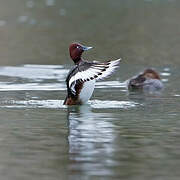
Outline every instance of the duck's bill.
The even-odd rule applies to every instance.
[[[86,51],[92,49],[94,47],[90,47],[84,46],[82,47],[84,51]]]

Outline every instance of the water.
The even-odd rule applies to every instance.
[[[54,180],[59,179],[146,179],[179,179],[179,136],[180,123],[179,122],[179,104],[180,96],[179,91],[180,85],[175,83],[179,72],[175,69],[167,67],[163,67],[159,70],[165,85],[165,90],[160,94],[149,94],[128,93],[124,82],[126,65],[122,65],[115,75],[108,80],[97,82],[96,88],[93,97],[86,105],[80,106],[67,107],[63,105],[63,101],[66,94],[66,89],[64,80],[69,68],[62,65],[23,65],[19,66],[5,66],[0,68],[0,77],[1,81],[0,92],[1,99],[0,108],[1,119],[0,124],[0,140],[1,144],[0,153],[0,174],[2,179],[50,179]]]
[[[178,0],[97,0],[77,0],[12,0],[1,1],[0,12],[0,103],[0,179],[5,180],[67,180],[88,180],[94,179],[107,180],[111,179],[124,180],[179,180],[180,174],[179,170],[180,164],[180,145],[179,141],[180,133],[180,83],[179,78],[180,56],[179,19],[180,5]],[[96,83],[96,87],[92,98],[86,105],[69,107],[63,105],[66,94],[65,78],[73,63],[69,60],[68,47],[74,40],[95,48],[84,54],[85,59],[103,61],[122,57],[121,67],[112,77]],[[165,87],[161,93],[151,94],[129,93],[126,88],[126,80],[148,67],[154,67],[160,74]]]

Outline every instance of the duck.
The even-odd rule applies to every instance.
[[[74,65],[67,75],[66,81],[67,91],[67,95],[65,99],[63,104],[66,105],[81,105],[87,103],[87,102],[91,97],[93,93],[95,86],[96,81],[99,80],[103,79],[111,75],[119,66],[119,65],[121,58],[116,60],[103,62],[93,61],[91,62],[83,59],[82,56],[83,52],[92,49],[92,47],[81,45],[83,44],[77,43],[71,43],[69,47],[69,51],[70,57],[74,63]]]
[[[146,92],[152,92],[162,90],[163,88],[164,87],[160,77],[159,73],[155,71],[155,70],[151,68],[148,68],[143,71],[143,72],[132,78],[128,80],[127,85],[129,91],[138,90],[142,90]]]

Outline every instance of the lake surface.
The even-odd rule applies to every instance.
[[[62,179],[129,179],[179,179],[179,167],[180,145],[179,141],[180,133],[180,113],[179,109],[180,93],[180,85],[178,79],[180,74],[177,68],[165,67],[158,68],[165,85],[164,91],[159,94],[148,94],[128,93],[125,85],[127,64],[123,63],[120,69],[109,79],[103,81],[97,82],[95,91],[91,100],[86,105],[67,107],[62,104],[66,94],[66,89],[64,81],[66,75],[68,71],[69,67],[61,65],[32,65],[10,66],[0,67],[0,77],[1,81],[0,92],[1,99],[0,104],[0,113],[1,117],[0,126],[0,176],[2,180],[39,179],[49,179],[53,180]],[[132,73],[135,73],[131,67]]]
[[[0,0],[0,106],[0,179],[5,180],[92,180],[153,180],[179,180],[180,174],[180,83],[180,50],[180,0],[77,0]],[[69,55],[68,48],[69,44],[75,41],[80,42],[85,45],[95,47],[88,52],[84,53],[84,59],[103,61],[122,57],[120,68],[113,76],[97,83],[93,96],[87,105],[68,107],[63,105],[66,94],[65,78],[72,65]],[[161,93],[149,94],[129,93],[126,88],[126,80],[148,67],[153,67],[159,72],[165,87]]]

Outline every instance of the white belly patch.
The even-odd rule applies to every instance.
[[[91,81],[87,81],[83,84],[83,88],[82,88],[80,93],[79,98],[83,103],[87,102],[91,97],[95,87],[95,80],[89,80]]]

